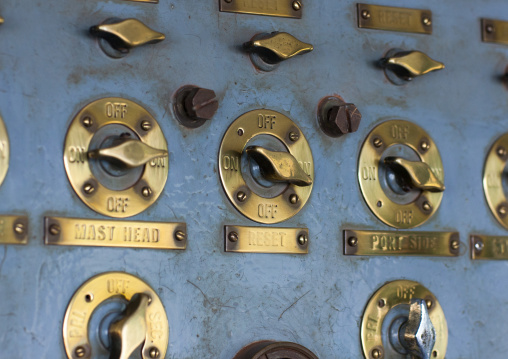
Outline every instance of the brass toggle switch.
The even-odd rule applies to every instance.
[[[256,35],[252,40],[244,44],[244,48],[251,54],[251,59],[254,65],[259,69],[263,71],[271,71],[275,69],[280,62],[287,60],[295,56],[307,53],[313,51],[313,46],[310,44],[302,42],[286,32],[275,32],[271,33],[264,33]]]
[[[381,61],[381,65],[385,68],[385,72],[389,80],[395,84],[400,85],[409,81],[416,77],[424,75],[433,71],[444,69],[446,66],[442,63],[434,60],[424,53],[419,51],[405,51],[394,49],[389,51],[385,57]]]
[[[153,30],[137,19],[125,19],[127,20],[111,19],[106,20],[103,24],[93,26],[89,29],[91,34],[98,37],[101,41],[99,42],[102,49],[107,55],[117,58],[122,57],[129,53],[130,49],[144,45],[157,43],[165,39],[165,35],[159,32]]]
[[[259,146],[251,146],[246,148],[247,155],[256,161],[260,166],[263,177],[270,181],[277,182],[284,182],[294,184],[298,186],[310,186],[312,183],[312,178],[307,174],[304,171],[294,156],[287,152],[271,151]]]
[[[427,190],[433,192],[442,192],[446,189],[443,184],[434,174],[428,164],[420,161],[410,161],[403,158],[393,157],[386,157],[384,161],[385,164],[392,168],[399,178],[404,182],[403,186],[407,186],[423,190]]]
[[[169,153],[165,150],[160,150],[152,147],[138,140],[128,139],[120,144],[112,147],[102,148],[88,152],[88,157],[94,159],[111,158],[119,161],[127,167],[133,168],[141,166],[157,158],[167,157]]]

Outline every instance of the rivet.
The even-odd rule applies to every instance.
[[[431,19],[428,17],[424,17],[422,20],[423,24],[426,26],[430,26],[432,23]]]
[[[374,359],[378,359],[381,358],[381,353],[379,349],[373,349],[372,352],[372,356]]]
[[[457,250],[460,246],[460,242],[457,240],[452,240],[450,245],[452,250]]]
[[[431,308],[433,304],[432,300],[428,299],[427,298],[426,303],[427,309],[430,309]]]
[[[237,197],[238,201],[243,202],[247,199],[247,196],[245,192],[241,191],[240,190],[237,194]]]
[[[370,12],[367,10],[363,10],[361,14],[362,18],[365,19],[369,19],[371,16]]]
[[[423,151],[427,151],[430,147],[430,145],[426,140],[422,140],[420,144],[420,146]]]
[[[378,306],[381,308],[385,307],[386,303],[386,300],[384,299],[380,299],[378,302]]]
[[[91,194],[93,193],[95,189],[93,185],[90,183],[85,183],[84,187],[83,188],[84,192],[87,194]]]
[[[431,211],[432,207],[431,206],[429,203],[430,202],[425,201],[422,205],[423,210],[427,212],[430,211]]]
[[[484,246],[484,245],[483,241],[479,240],[477,240],[474,246],[476,251],[477,252],[481,252],[483,250]]]
[[[56,235],[60,234],[61,230],[60,226],[56,224],[52,224],[51,226],[50,224],[49,230],[50,234],[55,235]]]
[[[179,230],[175,232],[175,239],[178,241],[184,241],[186,239],[186,235],[184,231],[180,230]]]
[[[494,27],[494,26],[490,24],[486,26],[486,32],[489,33],[493,33],[495,28]]]
[[[80,346],[75,349],[75,355],[79,358],[81,358],[85,356],[86,352],[84,347]]]
[[[356,247],[358,243],[358,241],[357,237],[350,237],[348,240],[348,242],[349,246],[354,247]]]
[[[145,186],[145,187],[142,188],[142,195],[145,197],[150,197],[152,195],[152,191],[150,187]]]
[[[238,239],[238,234],[235,232],[230,232],[228,235],[228,240],[231,242],[237,242],[239,238]]]
[[[300,234],[298,237],[298,243],[302,246],[306,245],[308,241],[308,238],[306,234]]]
[[[148,131],[152,128],[152,124],[149,121],[145,120],[141,122],[141,127],[144,131]]]
[[[375,138],[373,141],[374,146],[378,148],[382,146],[383,142],[381,138]]]
[[[498,147],[496,151],[499,157],[503,157],[506,156],[507,153],[505,148],[501,146],[499,147]]]
[[[297,0],[295,0],[294,2],[293,0],[292,6],[295,11],[297,11],[301,10],[302,6],[302,5],[301,1]]]
[[[18,235],[23,235],[25,232],[25,228],[24,224],[20,223],[16,223],[18,224],[15,224],[14,229],[15,233],[20,234]]]
[[[86,127],[91,127],[93,124],[93,120],[89,117],[85,117],[83,120],[83,125]]]
[[[290,140],[294,142],[296,142],[299,138],[299,133],[294,132],[290,132],[289,137]]]
[[[502,216],[505,216],[507,214],[507,210],[506,206],[502,205],[500,206],[499,206],[498,210],[498,214]]]
[[[158,358],[160,356],[160,352],[157,347],[152,347],[149,352],[150,358]],[[227,3],[227,0],[226,1]]]
[[[289,200],[291,204],[295,204],[298,203],[299,199],[298,195],[294,194],[292,194],[289,196]]]

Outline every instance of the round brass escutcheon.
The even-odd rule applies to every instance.
[[[116,218],[126,218],[140,213],[154,203],[162,192],[168,176],[167,142],[157,122],[147,110],[132,101],[121,98],[103,98],[88,104],[74,117],[68,130],[64,147],[64,163],[68,178],[73,188],[82,201],[92,209],[101,214]]]
[[[167,350],[169,335],[169,327],[166,313],[164,307],[157,294],[149,285],[137,277],[123,272],[108,272],[93,277],[87,281],[76,291],[68,305],[63,322],[63,340],[68,359],[85,358],[83,359],[98,358],[93,352],[88,332],[98,328],[90,328],[89,324],[96,309],[109,300],[120,297],[129,302],[135,295],[144,294],[149,297],[149,304],[146,309],[146,338],[141,348],[141,355],[143,359],[153,358],[152,353],[157,350],[160,358],[164,358]],[[136,326],[130,328],[130,332],[140,329]],[[126,329],[125,335],[130,335]],[[123,340],[129,341],[128,337]]]
[[[396,280],[385,284],[371,297],[363,314],[361,328],[361,338],[363,353],[366,359],[380,358],[389,359],[399,358],[402,359],[408,356],[397,353],[392,347],[386,329],[392,324],[384,321],[393,321],[397,320],[397,312],[404,312],[404,308],[409,306],[412,298],[418,298],[426,301],[430,319],[435,329],[436,336],[431,358],[445,358],[448,340],[448,331],[446,319],[443,311],[436,297],[426,288],[418,282],[406,280]]]
[[[1,185],[7,173],[9,165],[9,141],[6,128],[3,121],[0,115],[0,185]]]
[[[298,344],[289,342],[259,341],[250,344],[238,352],[233,359],[256,359],[273,358],[296,359],[317,359],[316,355],[306,348]]]
[[[231,203],[245,216],[254,221],[266,224],[279,223],[296,215],[303,207],[309,198],[312,190],[314,177],[314,168],[312,154],[308,143],[302,132],[291,119],[284,115],[274,111],[261,109],[248,112],[236,119],[225,133],[219,150],[219,172],[222,185]],[[307,178],[308,183],[302,184],[292,180],[271,183],[249,166],[250,160],[246,154],[246,150],[254,147],[261,152],[266,149],[269,153],[282,154],[288,157],[278,162],[286,166],[291,166],[291,175],[298,171]]]
[[[390,120],[380,124],[371,131],[363,144],[358,161],[358,178],[362,194],[371,211],[384,223],[393,227],[401,229],[414,228],[424,223],[436,212],[442,200],[444,188],[444,173],[442,161],[436,145],[431,138],[422,128],[408,121],[400,120]],[[402,162],[412,173],[412,179],[417,185],[412,184],[399,186],[399,177],[389,170],[385,163],[390,159],[396,159]]]
[[[499,137],[492,146],[487,156],[484,168],[483,177],[483,187],[486,199],[491,211],[500,224],[508,230],[508,205],[507,198],[508,184],[506,178],[508,155],[508,132]]]

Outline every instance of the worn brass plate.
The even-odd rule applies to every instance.
[[[295,18],[302,18],[303,2],[302,0],[297,1],[293,0],[219,0],[220,12],[227,12],[240,13],[247,14],[260,15]]]
[[[164,307],[157,294],[150,286],[140,279],[132,275],[121,272],[111,272],[98,275],[85,282],[74,294],[66,310],[63,325],[63,337],[65,349],[68,357],[74,359],[81,358],[85,359],[94,358],[88,335],[88,325],[93,312],[103,302],[113,297],[122,296],[128,301],[137,293],[145,293],[149,295],[151,300],[146,312],[147,328],[145,343],[142,347],[141,353],[143,359],[152,358],[149,353],[151,348],[156,347],[160,353],[159,358],[164,358],[167,350],[169,335],[169,327],[166,313]],[[80,355],[76,355],[79,351]]]
[[[489,19],[481,19],[482,33],[482,41],[485,42],[495,43],[499,44],[508,45],[508,21],[495,20]]]
[[[431,301],[431,305],[428,309],[430,318],[435,328],[436,334],[436,340],[433,353],[431,358],[445,358],[448,339],[448,331],[446,319],[443,311],[438,301],[432,293],[426,288],[417,282],[406,280],[397,280],[386,284],[377,291],[369,301],[363,315],[361,329],[361,339],[363,351],[365,358],[372,359],[372,351],[377,348],[382,354],[384,346],[391,345],[390,343],[383,343],[382,327],[384,318],[392,308],[404,304],[409,305],[412,298],[417,298]],[[404,359],[406,356],[399,355]]]
[[[459,232],[419,232],[397,231],[374,231],[352,230],[344,230],[344,255],[392,256],[390,255],[414,256],[458,256],[460,248]]]
[[[28,238],[28,219],[26,216],[0,215],[0,245],[7,244],[27,244]]]
[[[381,123],[370,132],[363,145],[360,154],[358,164],[358,177],[362,194],[370,209],[381,221],[395,228],[404,229],[417,227],[429,219],[435,212],[441,203],[443,192],[422,191],[416,200],[407,204],[399,204],[392,201],[385,193],[381,185],[379,175],[379,165],[383,152],[393,145],[405,145],[414,151],[422,161],[428,164],[438,179],[444,184],[444,174],[442,161],[436,145],[425,131],[415,124],[402,120],[392,120]],[[427,150],[422,149],[421,145],[423,141],[428,144]],[[429,204],[430,209],[425,210],[425,203]]]
[[[121,98],[103,98],[87,105],[75,116],[68,130],[64,147],[64,163],[68,178],[75,191],[84,203],[97,212],[111,217],[122,218],[133,216],[143,211],[156,201],[163,189],[168,175],[168,157],[162,157],[152,161],[145,165],[142,175],[135,185],[123,190],[113,190],[100,183],[93,174],[89,163],[88,152],[94,134],[103,127],[109,125],[122,125],[134,133],[143,142],[155,148],[167,151],[167,144],[163,134],[156,120],[141,106],[129,100]],[[140,124],[147,120],[151,128],[144,131]],[[93,186],[93,192],[89,193],[84,192],[87,184]],[[142,192],[146,188],[150,188],[149,195],[145,197]]]
[[[309,233],[307,228],[286,228],[264,227],[257,227],[235,226],[227,225],[224,232],[225,236],[225,252],[255,253],[270,253],[307,254],[309,243]]]
[[[508,201],[503,186],[503,178],[505,169],[508,159],[508,132],[499,137],[491,148],[487,156],[484,168],[483,179],[483,187],[485,196],[492,213],[501,225],[508,229]]]
[[[312,154],[308,142],[296,124],[283,114],[274,111],[261,109],[246,113],[233,122],[224,135],[219,152],[219,172],[222,185],[231,203],[246,217],[257,222],[268,224],[278,223],[296,215],[306,203],[311,193],[313,185],[300,187],[289,183],[283,193],[273,198],[262,197],[250,190],[242,174],[242,154],[249,140],[259,135],[267,135],[272,136],[284,143],[289,153],[293,155],[307,174],[314,180],[314,168]],[[238,192],[246,193],[246,197],[243,202],[238,199]],[[297,134],[299,138],[295,142],[289,139],[290,133]],[[298,196],[298,201],[294,204],[290,202],[290,197],[295,194]]]
[[[363,4],[357,4],[358,16],[358,27],[363,28],[403,32],[427,34],[432,34],[432,12],[428,10],[413,9],[396,7],[383,6]]]
[[[6,128],[3,121],[0,115],[0,185],[1,185],[7,173],[9,165],[9,141]]]
[[[475,235],[471,235],[470,238],[471,258],[474,260],[508,260],[508,236],[497,236]]]
[[[187,239],[186,223],[139,222],[132,221],[95,220],[90,219],[51,217],[45,217],[45,244],[52,245],[77,246],[131,247],[136,248],[163,249],[176,249],[181,250],[186,249]]]

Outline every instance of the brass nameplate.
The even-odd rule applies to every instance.
[[[302,16],[303,0],[219,0],[220,12],[228,12],[248,14],[271,16],[295,18],[301,18]]]
[[[27,244],[28,238],[28,218],[25,216],[3,215],[0,218],[0,245],[9,244]]]
[[[482,41],[487,42],[508,45],[508,21],[495,20],[489,19],[481,19],[482,33]]]
[[[142,222],[132,221],[98,220],[88,219],[53,217],[45,217],[45,234],[44,236],[45,244],[51,245],[84,246],[123,247],[159,249],[173,249],[182,250],[186,248],[187,238],[186,223]]]
[[[471,258],[474,260],[508,260],[508,236],[497,236],[475,235],[471,235],[470,240]]]
[[[227,225],[225,228],[225,252],[255,253],[304,254],[308,254],[309,238],[309,231],[305,228],[291,228],[259,227],[233,226]]]
[[[358,16],[358,27],[363,28],[392,31],[428,34],[432,34],[432,12],[429,10],[425,10],[404,8],[383,6],[363,4],[357,4]]]
[[[458,256],[460,247],[459,232],[422,232],[400,231],[374,231],[352,230],[344,230],[344,255],[390,256]]]

